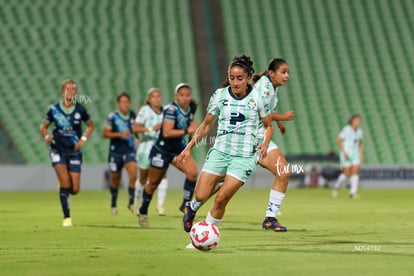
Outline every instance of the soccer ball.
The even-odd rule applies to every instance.
[[[199,250],[206,251],[210,250],[214,248],[218,245],[220,238],[220,233],[217,227],[213,224],[204,221],[200,221],[194,225],[191,229],[190,234],[190,239],[194,247]]]

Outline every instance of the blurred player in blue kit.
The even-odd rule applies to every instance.
[[[103,131],[103,137],[109,139],[110,139],[108,159],[108,165],[111,172],[111,183],[110,187],[111,199],[111,212],[114,216],[118,214],[117,204],[118,190],[121,182],[122,170],[124,167],[128,174],[128,189],[129,201],[127,207],[130,211],[134,213],[133,206],[134,202],[135,186],[137,171],[136,153],[133,129],[135,118],[136,117],[134,112],[130,110],[131,101],[128,93],[122,92],[117,97],[117,109],[108,115]]]
[[[70,213],[70,194],[74,195],[78,193],[80,189],[80,177],[82,161],[82,149],[85,143],[94,130],[94,124],[84,106],[76,102],[77,84],[74,80],[65,80],[61,86],[61,92],[62,98],[58,103],[51,105],[40,127],[40,132],[46,143],[50,144],[50,159],[56,173],[59,183],[59,196],[64,219],[63,220],[63,227],[72,226],[72,219]],[[52,134],[48,134],[47,129],[52,123],[54,127]],[[82,122],[86,123],[87,127],[84,133],[82,131]]]

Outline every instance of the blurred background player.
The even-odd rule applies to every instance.
[[[192,99],[192,91],[190,85],[185,83],[179,83],[175,89],[175,100],[164,108],[163,114],[163,118],[159,136],[150,152],[150,164],[148,172],[148,182],[145,186],[143,191],[142,204],[139,210],[139,225],[143,227],[148,227],[148,208],[152,199],[152,196],[157,187],[165,176],[170,163],[176,167],[181,171],[185,173],[186,177],[184,184],[184,193],[182,202],[179,208],[183,212],[185,203],[191,199],[193,195],[195,187],[198,172],[196,164],[193,158],[189,156],[185,165],[178,163],[175,158],[185,147],[188,134],[193,134],[198,127],[197,123],[193,121],[196,110],[196,105]]]
[[[148,170],[150,163],[149,155],[152,148],[159,135],[163,114],[163,107],[161,106],[162,98],[160,90],[156,88],[151,88],[147,93],[147,97],[145,105],[141,107],[136,118],[134,128],[134,132],[140,134],[140,142],[137,151],[137,158],[140,175],[135,184],[136,194],[135,192],[136,205],[140,207],[143,189],[148,179]],[[158,215],[165,215],[164,201],[165,201],[168,185],[168,179],[164,176],[157,188],[158,197],[157,208]],[[136,214],[140,213],[137,209]]]
[[[111,199],[111,212],[114,216],[118,214],[117,203],[118,192],[121,181],[122,173],[122,169],[125,168],[129,176],[128,188],[129,202],[127,207],[132,212],[134,212],[133,207],[134,202],[135,186],[137,171],[136,154],[135,143],[133,133],[133,127],[135,119],[135,113],[129,109],[131,103],[129,93],[123,92],[117,96],[117,109],[109,114],[103,129],[103,138],[107,138],[110,139],[108,159],[108,165],[111,172],[111,183],[110,187]]]
[[[228,68],[228,81],[230,85],[215,91],[210,100],[204,120],[187,146],[177,159],[185,165],[191,158],[190,151],[209,131],[217,117],[218,121],[217,133],[214,145],[209,151],[196,186],[195,197],[192,201],[186,203],[183,218],[183,227],[186,232],[190,231],[197,210],[212,194],[218,181],[224,177],[224,182],[217,192],[213,206],[208,213],[205,220],[218,226],[224,215],[226,206],[235,194],[257,167],[257,154],[260,158],[265,158],[268,146],[273,133],[271,117],[271,111],[268,105],[264,103],[261,95],[249,85],[254,72],[253,63],[248,55],[235,56]],[[258,124],[261,119],[265,129],[263,143],[257,147],[257,140]]]
[[[76,102],[77,86],[76,82],[72,80],[67,80],[62,83],[61,88],[62,99],[57,103],[50,106],[45,118],[41,125],[40,131],[46,143],[50,144],[50,160],[56,172],[60,187],[59,192],[60,201],[64,217],[63,222],[63,227],[72,226],[72,220],[70,214],[70,194],[74,195],[78,193],[80,189],[80,177],[82,161],[82,154],[81,150],[88,138],[92,133],[94,129],[94,125],[87,110],[83,106]],[[51,136],[47,131],[48,126],[53,123],[55,125]],[[87,128],[82,134],[82,122],[86,122]]]
[[[290,173],[288,164],[282,152],[272,140],[269,145],[266,157],[258,161],[261,166],[273,173],[274,177],[264,220],[262,224],[262,228],[273,230],[277,232],[284,232],[288,229],[280,224],[276,217],[283,202],[288,185]],[[289,78],[289,68],[288,64],[285,60],[278,58],[274,58],[269,63],[266,70],[260,74],[253,77],[256,82],[254,87],[261,94],[266,101],[273,112],[271,116],[273,121],[277,121],[281,133],[285,135],[286,129],[281,121],[294,119],[294,112],[290,111],[283,114],[274,113],[278,103],[278,87],[286,85]],[[264,128],[262,123],[260,122],[258,134],[258,144],[262,143],[264,136]]]
[[[332,195],[335,199],[338,195],[338,190],[344,182],[350,181],[350,198],[356,198],[358,189],[360,165],[364,161],[363,140],[362,142],[363,134],[363,130],[359,127],[361,122],[361,114],[353,114],[346,125],[339,134],[337,141],[340,152],[340,165],[342,170],[342,174],[338,178],[332,190]]]

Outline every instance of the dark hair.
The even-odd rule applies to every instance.
[[[249,76],[253,76],[253,75],[255,71],[253,67],[253,62],[250,57],[244,54],[241,55],[235,56],[234,55],[233,59],[228,67],[228,69],[230,69],[235,66],[238,66],[243,68]],[[222,87],[225,87],[229,85],[229,81],[227,76],[225,80],[222,84]]]
[[[117,102],[119,102],[122,97],[124,97],[128,98],[129,101],[131,101],[130,95],[126,92],[121,92],[117,97]]]
[[[64,81],[63,81],[61,85],[61,91],[62,91],[64,90],[66,85],[69,83],[74,84],[76,87],[77,89],[77,83],[73,80],[69,79]]]
[[[260,78],[268,73],[268,71],[272,71],[276,72],[282,64],[287,64],[287,63],[284,59],[280,58],[273,58],[268,64],[267,69],[264,71],[260,73],[253,76],[253,82],[257,82]]]
[[[357,118],[361,118],[361,115],[357,113],[355,114],[354,114],[349,118],[348,123],[350,126],[352,124],[353,120]]]

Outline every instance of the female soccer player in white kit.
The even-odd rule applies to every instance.
[[[358,189],[360,165],[364,160],[363,143],[362,139],[363,137],[363,130],[359,127],[361,122],[361,114],[353,114],[349,120],[347,125],[340,132],[337,140],[340,152],[340,165],[342,169],[342,174],[338,178],[332,190],[332,195],[335,199],[338,194],[338,190],[342,184],[349,179],[351,188],[350,189],[350,198],[356,198]]]
[[[160,131],[163,114],[163,108],[161,104],[162,100],[161,91],[157,88],[151,88],[147,93],[146,103],[139,111],[135,121],[134,132],[140,134],[140,141],[137,152],[137,159],[140,175],[139,179],[137,179],[135,187],[136,189],[135,196],[136,202],[136,206],[140,206],[142,197],[142,190],[148,179],[148,170],[150,163],[150,159],[149,157],[151,149],[158,137]],[[168,185],[168,181],[165,176],[158,187],[158,198],[157,211],[159,215],[165,215],[164,201],[165,201]]]
[[[248,178],[256,170],[257,156],[261,159],[266,157],[267,149],[273,133],[271,118],[271,111],[260,95],[248,84],[254,72],[253,63],[249,57],[242,55],[234,58],[228,69],[228,80],[230,85],[215,91],[210,100],[205,118],[184,150],[177,158],[177,162],[185,163],[186,159],[190,155],[190,151],[210,130],[216,117],[218,121],[218,127],[214,146],[209,151],[195,190],[195,197],[191,202],[187,202],[184,210],[183,227],[186,232],[190,231],[196,212],[203,202],[210,197],[218,181],[224,177],[224,183],[218,191],[213,205],[205,220],[218,226],[224,215],[226,206],[231,199]],[[263,143],[257,147],[257,140],[258,124],[261,119],[265,128]]]
[[[272,140],[269,145],[266,158],[258,161],[261,166],[273,173],[274,177],[264,220],[262,224],[263,229],[279,232],[284,232],[288,229],[280,224],[276,217],[285,197],[286,192],[290,176],[290,172],[280,168],[287,168],[288,164],[282,152]],[[266,70],[262,74],[254,76],[254,80],[257,80],[254,86],[267,102],[272,112],[271,116],[273,120],[277,122],[281,132],[285,134],[285,127],[281,121],[294,119],[294,113],[291,111],[281,114],[274,113],[278,103],[278,87],[286,85],[289,78],[289,66],[285,60],[278,58],[274,58],[269,63]],[[259,143],[263,142],[264,134],[264,128],[261,123],[259,127],[258,138]]]

